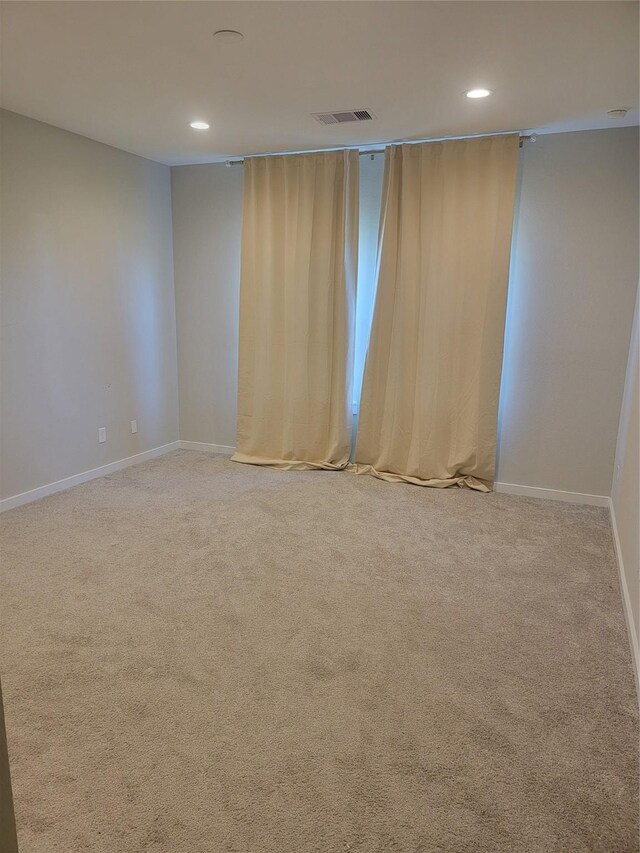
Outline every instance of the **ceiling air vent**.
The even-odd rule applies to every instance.
[[[332,112],[333,113],[313,113],[312,116],[320,123],[324,125],[330,125],[349,122],[364,121],[368,121],[372,120],[376,117],[368,109],[356,109],[356,110]]]

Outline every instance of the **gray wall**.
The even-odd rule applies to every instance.
[[[498,480],[523,485],[609,496],[638,270],[638,128],[629,128],[542,136],[523,148],[520,201],[516,227],[507,325],[501,402]],[[240,166],[212,165],[179,167],[172,169],[175,268],[180,374],[181,439],[233,446],[235,442],[236,362],[242,182]],[[376,180],[376,170],[363,169],[361,181]]]
[[[635,636],[636,667],[640,666],[638,652],[640,646],[640,430],[639,362],[640,358],[640,290],[636,304],[635,322],[630,351],[620,420],[612,496],[612,501],[622,560],[622,566],[627,586]]]
[[[2,301],[1,305],[2,373],[1,496],[12,496],[178,439],[178,419],[170,180],[169,168],[10,112],[1,112],[1,194],[0,229]],[[98,427],[107,427],[107,443],[98,444]],[[130,434],[130,419],[138,419],[138,435]]]
[[[176,299],[180,417],[180,436],[182,440],[230,446],[235,445],[240,257],[242,214],[243,170],[241,165],[226,166],[218,164],[175,167],[172,172],[173,232]]]
[[[638,129],[627,128],[541,136],[536,143],[525,143],[522,160],[521,187],[510,284],[501,401],[498,481],[598,495],[610,495],[620,409],[638,275]]]

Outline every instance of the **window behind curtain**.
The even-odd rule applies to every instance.
[[[376,154],[373,161],[369,155],[360,156],[360,187],[358,281],[356,309],[356,326],[353,393],[354,409],[360,398],[364,367],[372,319],[375,295],[375,277],[378,233],[384,165],[384,154]]]

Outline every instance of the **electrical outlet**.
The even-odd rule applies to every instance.
[[[130,423],[131,432],[132,434],[136,434],[138,430],[137,424],[137,420],[133,419]]]
[[[98,429],[98,439],[99,443],[103,443],[107,441],[106,434],[106,427],[102,427]]]

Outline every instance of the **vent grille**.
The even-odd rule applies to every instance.
[[[342,111],[323,113],[313,113],[312,116],[320,123],[324,125],[330,125],[351,122],[368,121],[372,120],[376,117],[368,109],[355,109],[357,110]]]

